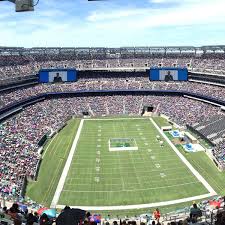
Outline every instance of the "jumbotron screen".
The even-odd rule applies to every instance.
[[[187,68],[151,68],[150,71],[149,76],[150,80],[155,81],[187,81],[188,79],[188,72]]]

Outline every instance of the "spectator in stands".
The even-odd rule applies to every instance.
[[[38,223],[39,219],[38,213],[36,211],[34,214],[34,222],[37,223]]]
[[[158,225],[161,215],[161,214],[158,208],[156,208],[156,209],[153,213],[153,217],[157,222]]]
[[[197,218],[202,216],[202,211],[198,207],[196,203],[194,203],[192,208],[191,206],[190,213],[190,219],[193,221],[197,221]]]
[[[50,225],[51,223],[48,217],[45,213],[43,213],[40,218],[40,225]]]
[[[10,209],[9,208],[8,214],[13,221],[14,223],[14,225],[20,225],[22,224],[22,220],[20,215],[18,214],[20,213],[18,204],[14,203]]]
[[[29,213],[26,220],[26,225],[33,225],[36,221],[36,219],[32,213]]]

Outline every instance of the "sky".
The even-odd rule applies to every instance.
[[[0,2],[0,46],[37,47],[103,47],[146,46],[191,46],[214,45],[225,45],[225,0],[110,0],[91,2],[84,0],[40,0],[34,12],[15,13],[15,4],[8,2]]]

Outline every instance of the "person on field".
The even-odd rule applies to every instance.
[[[153,213],[153,217],[157,222],[158,224],[161,216],[160,212],[158,208],[156,208],[156,209]]]

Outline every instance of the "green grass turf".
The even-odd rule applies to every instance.
[[[49,206],[51,202],[53,197],[63,169],[69,153],[75,135],[80,121],[79,118],[75,120],[70,120],[67,126],[62,129],[59,134],[49,141],[45,147],[45,150],[43,154],[43,159],[41,165],[37,182],[31,181],[28,182],[26,196],[37,202],[46,206]]]
[[[27,190],[27,195],[38,202],[44,204],[45,206],[49,206],[51,202],[57,185],[65,163],[65,158],[57,170],[56,169],[58,164],[60,160],[60,154],[64,153],[66,159],[70,150],[71,144],[69,144],[71,137],[73,141],[80,120],[76,119],[70,121],[68,125],[52,140],[50,139],[48,143],[45,147],[45,153],[44,158],[41,165],[37,182],[29,182]],[[225,195],[225,172],[219,172],[212,161],[208,157],[204,152],[192,153],[185,153],[183,148],[178,148],[190,162],[220,195]],[[141,213],[152,212],[152,209],[139,209],[135,210],[106,211],[100,212],[104,215],[106,215],[117,216],[115,215],[124,216],[128,215],[131,216],[141,214]],[[159,209],[164,213],[166,213],[174,210],[183,208],[191,205],[191,202],[185,203],[162,207]],[[148,132],[151,127],[151,123],[147,129]],[[179,193],[179,188],[175,188]],[[150,167],[152,161],[150,159]],[[67,150],[68,145],[70,146]]]
[[[204,186],[198,181],[166,142],[162,149],[155,136],[160,135],[149,119],[138,119],[130,120],[124,119],[122,120],[95,120],[85,121],[74,157],[58,204],[103,206],[104,205],[119,205],[138,204],[165,201],[194,196],[202,194],[208,193]],[[131,151],[109,152],[108,147],[108,140],[111,138],[135,138],[139,149],[138,151]],[[100,163],[96,162],[96,158],[100,158]],[[98,172],[95,167],[101,167]],[[165,175],[165,177],[160,176],[161,173]],[[95,182],[98,177],[99,182]],[[146,140],[141,139],[146,137]],[[100,151],[100,156],[97,152]]]
[[[171,126],[171,125],[165,118],[161,117],[154,117],[152,118],[155,122],[160,128],[164,126]]]

